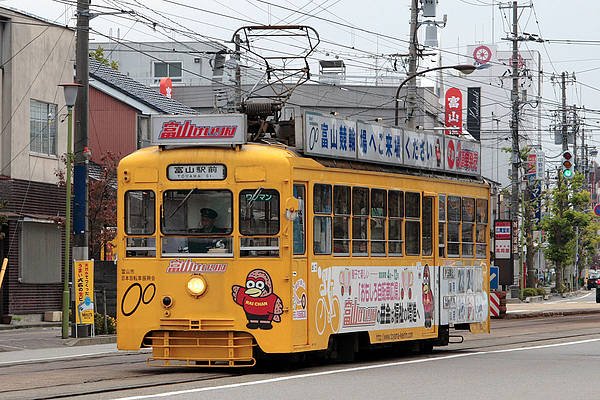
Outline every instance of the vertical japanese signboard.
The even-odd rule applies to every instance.
[[[357,154],[359,160],[377,162],[396,165],[400,165],[403,163],[402,154],[402,130],[397,128],[388,127],[380,125],[368,124],[359,120],[356,125],[357,127]]]
[[[510,220],[496,220],[494,223],[494,247],[495,265],[499,267],[499,284],[504,285],[513,285],[513,272],[511,247],[512,237],[512,225]]]
[[[469,87],[467,94],[467,128],[468,132],[472,135],[475,140],[480,140],[481,120],[480,114],[481,112],[481,87]]]
[[[356,137],[356,121],[348,120],[323,115],[319,113],[306,111],[305,114],[304,133],[305,141],[305,152],[312,155],[350,159],[356,159],[356,148],[357,144]]]
[[[462,132],[462,92],[456,88],[451,88],[447,90],[445,97],[445,126],[456,129],[446,130],[446,134],[451,135],[460,135]]]
[[[93,261],[74,261],[74,276],[76,324],[94,324],[94,266]]]

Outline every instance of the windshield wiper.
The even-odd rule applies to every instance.
[[[251,208],[253,207],[253,203],[258,199],[258,197],[263,189],[263,187],[259,187],[251,197],[248,203],[249,208]]]
[[[168,218],[171,218],[185,203],[194,191],[197,190],[197,187],[192,188],[190,191],[185,197],[178,205],[175,209],[169,216]]]

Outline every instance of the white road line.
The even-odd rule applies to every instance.
[[[474,356],[498,353],[502,353],[540,349],[580,344],[600,341],[600,338],[577,341],[545,345],[498,350],[485,351],[452,355],[439,357],[388,363],[326,371],[304,374],[287,376],[248,382],[201,388],[161,393],[152,395],[125,397],[114,400],[133,400],[154,398],[169,397],[180,395],[228,389],[265,384],[300,379],[350,372],[382,368],[393,367],[403,365],[416,364],[435,361]]]

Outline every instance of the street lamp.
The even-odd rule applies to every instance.
[[[76,100],[78,88],[83,85],[72,83],[66,83],[58,85],[63,87],[64,91],[65,103],[68,110],[68,126],[67,149],[66,184],[66,204],[65,237],[65,256],[64,279],[62,317],[62,338],[67,339],[69,335],[68,329],[69,319],[70,300],[68,283],[69,279],[70,254],[71,206],[71,167],[73,159],[72,148],[72,110]]]
[[[476,68],[475,66],[467,64],[463,65],[441,66],[428,69],[421,71],[407,77],[399,86],[397,90],[395,98],[396,102],[395,107],[395,126],[398,126],[398,110],[399,96],[401,88],[410,80],[420,75],[430,72],[438,70],[449,69],[454,69],[461,72],[465,74],[469,74],[473,72]]]

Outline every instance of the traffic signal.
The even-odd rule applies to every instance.
[[[573,154],[569,151],[564,151],[562,157],[562,171],[563,177],[567,178],[571,178],[574,174]]]

